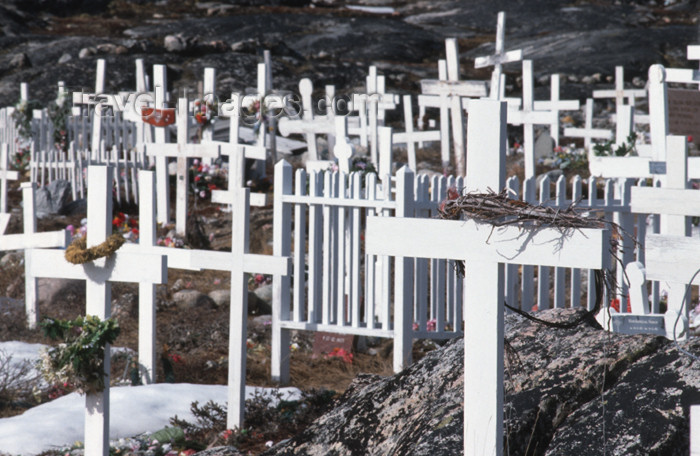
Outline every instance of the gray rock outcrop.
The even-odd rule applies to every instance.
[[[624,336],[601,331],[595,322],[587,322],[573,329],[555,329],[538,325],[513,314],[506,318],[506,360],[504,422],[506,455],[685,455],[689,448],[689,405],[700,404],[700,366],[681,353],[671,341],[655,336]],[[388,378],[362,374],[348,389],[335,408],[294,438],[265,452],[264,456],[317,455],[375,455],[450,456],[463,453],[463,340],[459,339],[448,343],[400,373]],[[538,315],[551,321],[571,320],[581,310],[545,310]],[[700,340],[681,343],[689,352],[700,353]]]

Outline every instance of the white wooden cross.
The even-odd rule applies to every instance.
[[[378,128],[384,124],[385,114],[386,110],[395,109],[398,99],[398,95],[385,92],[385,77],[382,75],[378,75],[376,66],[369,66],[369,74],[366,78],[366,93],[362,94],[353,94],[351,110],[359,112],[360,130],[369,129],[369,138],[370,154],[372,163],[378,165]],[[361,145],[367,146],[367,136],[364,131],[360,132]]]
[[[221,146],[216,144],[191,144],[187,142],[189,122],[188,113],[188,103],[186,98],[180,98],[178,102],[177,125],[177,143],[173,144],[158,143],[146,144],[144,148],[147,155],[170,157],[177,157],[176,231],[180,236],[185,234],[186,228],[188,197],[188,158],[200,158],[205,157],[216,158],[220,156]]]
[[[155,157],[156,173],[156,179],[158,188],[157,195],[157,221],[164,225],[169,223],[170,193],[170,188],[168,166],[168,157],[161,155]],[[167,92],[167,74],[165,65],[153,65],[154,78],[155,110],[161,110],[165,108],[165,104]],[[163,144],[168,142],[166,135],[167,130],[166,127],[154,127],[154,137],[155,143]]]
[[[19,173],[16,171],[9,170],[9,145],[4,143],[0,145],[0,214],[7,214],[7,194],[8,180],[19,180]],[[0,234],[4,233],[7,224],[0,223]]]
[[[669,289],[666,314],[654,316],[664,321],[665,333],[667,338],[688,338],[688,313],[691,299],[685,302],[686,287],[695,272],[700,266],[700,241],[689,237],[689,226],[687,217],[700,215],[700,191],[688,189],[687,148],[687,139],[683,136],[668,136],[666,164],[667,177],[665,187],[633,187],[630,204],[632,212],[647,214],[662,214],[666,217],[662,222],[661,235],[647,234],[645,242],[645,267],[647,278],[664,282]],[[641,265],[630,265],[627,270],[633,273],[630,277],[630,298],[634,315],[647,315],[647,319],[651,318],[644,278],[641,272]],[[694,284],[700,284],[700,277],[695,277]]]
[[[552,111],[555,113],[550,126],[550,133],[555,142],[555,145],[560,145],[559,138],[559,132],[560,128],[559,119],[559,111],[575,111],[580,109],[580,105],[579,100],[560,100],[560,74],[552,74],[550,77],[550,100],[546,101],[534,101],[534,109],[538,111]]]
[[[336,128],[336,143],[333,151],[338,163],[338,168],[341,173],[349,174],[350,170],[351,158],[354,152],[354,148],[349,142],[347,137],[348,127],[348,121],[346,116],[339,116],[335,118]]]
[[[508,110],[508,124],[523,125],[523,141],[525,160],[525,178],[535,177],[535,165],[536,167],[534,148],[534,126],[539,124],[542,125],[551,125],[558,121],[558,111],[545,110],[539,111],[534,106],[534,84],[531,60],[522,60],[523,71],[522,78],[523,101],[521,110],[510,108]]]
[[[476,57],[474,61],[475,68],[481,68],[489,66],[494,66],[491,80],[490,99],[498,99],[501,92],[500,87],[501,83],[502,65],[507,63],[519,61],[523,59],[522,49],[505,52],[505,12],[499,12],[497,19],[497,27],[495,49],[495,54],[488,56]]]
[[[620,66],[616,66],[615,71],[615,89],[611,90],[597,90],[593,91],[593,98],[614,98],[616,101],[616,107],[623,105],[626,97],[629,105],[634,106],[636,98],[644,98],[647,94],[645,89],[624,89],[624,67]]]
[[[203,90],[203,103],[210,103],[215,107],[218,99],[216,95],[216,69],[214,68],[208,67],[204,69]],[[213,128],[203,129],[202,136],[202,142],[209,142],[213,140]],[[210,158],[204,157],[202,162],[208,164],[211,162]]]
[[[95,82],[95,92],[91,94],[82,92],[73,92],[73,105],[87,104],[88,106],[93,105],[95,106],[91,113],[92,122],[91,145],[91,155],[93,160],[98,160],[101,146],[102,134],[102,109],[103,105],[101,103],[95,104],[95,98],[104,94],[105,90],[105,66],[106,64],[104,59],[97,59]]]
[[[438,130],[415,131],[413,124],[413,116],[411,95],[404,95],[403,98],[405,131],[393,133],[392,140],[394,144],[405,144],[407,151],[408,165],[410,169],[416,171],[416,143],[420,143],[430,141],[440,141],[442,133]]]
[[[245,160],[239,162],[235,156],[242,153],[246,159],[260,160],[264,164],[268,153],[264,146],[239,143],[239,133],[242,99],[240,94],[232,92],[230,100],[220,105],[219,117],[229,117],[229,142],[209,141],[210,144],[220,145],[220,154],[229,156],[228,190],[213,190],[211,194],[212,203],[230,204],[233,199],[229,193],[245,186]],[[267,205],[266,193],[251,193],[250,205],[260,207]]]
[[[35,183],[26,182],[21,184],[23,196],[23,214],[24,234],[0,235],[0,251],[15,250],[24,250],[37,248],[64,248],[70,243],[70,233],[65,230],[61,230],[49,232],[36,232],[37,226],[35,210]],[[38,294],[38,285],[37,278],[32,274],[31,265],[31,256],[25,253],[25,305],[28,328],[35,328],[39,319],[37,302]]]
[[[593,104],[594,100],[591,98],[586,99],[585,112],[585,121],[584,128],[576,128],[570,127],[564,129],[564,137],[576,138],[579,137],[584,138],[584,148],[588,151],[592,150],[593,139],[611,140],[613,136],[612,131],[604,129],[593,129]]]
[[[666,71],[666,80],[669,82],[681,83],[698,85],[698,89],[700,90],[700,70],[669,68]],[[687,60],[700,60],[700,45],[687,45]]]
[[[700,405],[692,405],[690,408],[690,456],[700,456]]]
[[[167,257],[167,267],[173,269],[200,270],[191,265],[191,249],[181,249],[157,245],[156,216],[156,188],[154,171],[139,170],[138,176],[139,182],[139,232],[138,243],[126,243],[120,248],[120,252],[129,253],[157,255]],[[155,383],[156,361],[156,351],[155,324],[156,301],[155,297],[156,287],[155,283],[139,283],[139,337],[138,348],[139,366],[142,382],[146,384]]]
[[[394,331],[403,331],[403,337],[410,338],[412,319],[413,269],[409,258],[462,259],[466,264],[464,291],[465,312],[464,325],[465,362],[464,369],[464,455],[501,455],[503,451],[504,287],[504,263],[524,264],[601,269],[608,267],[609,234],[607,230],[586,229],[563,234],[559,229],[510,226],[501,228],[471,220],[447,221],[443,220],[393,217],[367,217],[365,250],[367,254],[395,256],[395,318]],[[504,185],[506,148],[506,103],[494,100],[473,100],[469,107],[480,114],[471,118],[468,126],[467,191],[498,190]]]
[[[465,163],[464,157],[465,153],[464,122],[463,110],[468,102],[467,97],[484,97],[487,93],[487,83],[483,81],[459,81],[459,55],[457,39],[451,38],[445,40],[446,50],[446,72],[447,80],[421,80],[421,91],[423,95],[433,95],[438,96],[441,121],[441,139],[443,146],[442,157],[444,169],[449,165],[449,141],[446,135],[448,128],[448,110],[451,119],[453,147],[455,159],[456,175],[464,175]]]
[[[228,404],[227,429],[243,426],[245,403],[246,354],[247,326],[247,302],[248,294],[247,277],[249,273],[262,273],[289,276],[291,263],[289,257],[249,254],[249,227],[250,207],[249,203],[250,189],[242,188],[230,194],[234,199],[233,204],[232,249],[230,253],[213,251],[191,250],[191,266],[196,268],[226,271],[231,271],[231,292],[230,319]]]
[[[312,97],[313,89],[313,85],[311,80],[307,78],[302,78],[299,83],[299,92],[301,96],[301,102],[302,114],[301,118],[295,118],[283,117],[279,120],[278,127],[280,133],[286,137],[293,133],[305,135],[306,139],[309,160],[317,160],[320,158],[317,151],[316,136],[321,135],[334,136],[335,132],[335,124],[333,116],[325,116],[318,118],[314,116],[314,106]],[[327,97],[326,103],[332,103],[332,99]],[[326,86],[328,96],[328,90],[333,86]],[[333,112],[333,106],[327,111]]]
[[[32,272],[35,277],[60,278],[86,280],[86,315],[93,315],[103,319],[109,318],[111,313],[111,282],[129,282],[159,284],[167,283],[167,260],[165,256],[118,251],[109,257],[100,259],[80,265],[69,263],[61,250],[28,250]],[[90,166],[88,170],[88,179],[91,184],[88,196],[88,221],[87,244],[89,248],[103,243],[111,233],[112,223],[112,197],[113,171],[105,166]],[[109,421],[110,405],[109,398],[110,368],[109,347],[106,347],[104,364],[105,368],[105,391],[86,395],[85,434],[85,456],[109,456]]]

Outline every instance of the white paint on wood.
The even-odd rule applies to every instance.
[[[612,131],[604,129],[597,129],[593,128],[593,110],[594,106],[592,97],[586,100],[585,111],[585,121],[584,128],[573,128],[569,127],[564,129],[564,136],[567,137],[574,138],[579,137],[584,138],[584,148],[588,151],[590,151],[593,143],[593,139],[598,139],[611,140],[613,136]]]
[[[700,405],[691,405],[690,408],[690,456],[700,456]],[[700,55],[700,49],[698,52]],[[690,49],[689,52],[690,55]]]
[[[500,86],[502,70],[502,65],[508,63],[522,60],[523,56],[522,50],[505,51],[505,12],[500,11],[497,17],[497,29],[496,36],[495,51],[493,55],[476,57],[474,61],[475,68],[481,68],[489,66],[495,66],[491,78],[491,84],[490,99],[497,99],[500,93]]]
[[[531,60],[523,60],[522,64],[523,70],[523,101],[521,110],[511,109],[508,110],[508,124],[523,125],[523,142],[525,158],[525,177],[528,178],[535,175],[534,130],[534,125],[552,125],[558,115],[558,111],[536,111],[534,105],[534,84]]]

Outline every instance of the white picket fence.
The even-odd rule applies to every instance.
[[[322,172],[297,170],[294,176],[288,163],[279,162],[275,171],[275,195],[274,242],[276,255],[293,257],[293,280],[279,284],[280,307],[273,311],[273,327],[280,331],[280,338],[272,341],[278,356],[273,357],[273,367],[283,380],[286,376],[285,347],[281,345],[287,330],[307,330],[390,338],[395,338],[393,295],[394,276],[390,258],[365,254],[363,234],[367,217],[372,215],[434,218],[450,187],[463,188],[463,180],[452,177],[417,175],[410,172],[397,174],[391,190],[373,174]],[[413,259],[413,296],[410,317],[414,327],[410,337],[444,339],[462,335],[462,279],[457,275],[454,260]],[[629,233],[637,232],[640,243],[644,238],[647,219],[630,214],[629,197],[632,180],[617,185],[613,180],[588,179],[588,193],[584,195],[582,178],[573,178],[568,194],[566,180],[562,175],[556,182],[554,195],[550,192],[551,180],[543,178],[537,190],[535,178],[528,179],[522,186],[516,176],[507,180],[507,187],[514,199],[565,209],[576,203],[576,207],[616,222]],[[572,307],[594,308],[596,295],[593,271],[560,268],[508,265],[506,269],[505,292],[506,302],[523,310]],[[625,262],[634,261],[634,240],[622,236],[620,244]],[[625,284],[619,267],[618,283]],[[618,292],[618,296],[627,295],[624,286]],[[599,197],[599,187],[604,195]]]

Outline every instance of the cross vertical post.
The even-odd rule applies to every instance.
[[[168,170],[168,158],[165,156],[155,156],[156,172],[156,177],[158,189],[157,196],[157,221],[164,225],[169,223],[170,191],[170,186]],[[153,69],[154,75],[155,110],[160,110],[164,109],[167,92],[167,74],[165,65],[154,65]],[[169,142],[166,137],[167,127],[155,127],[154,138],[156,143],[165,143]]]

